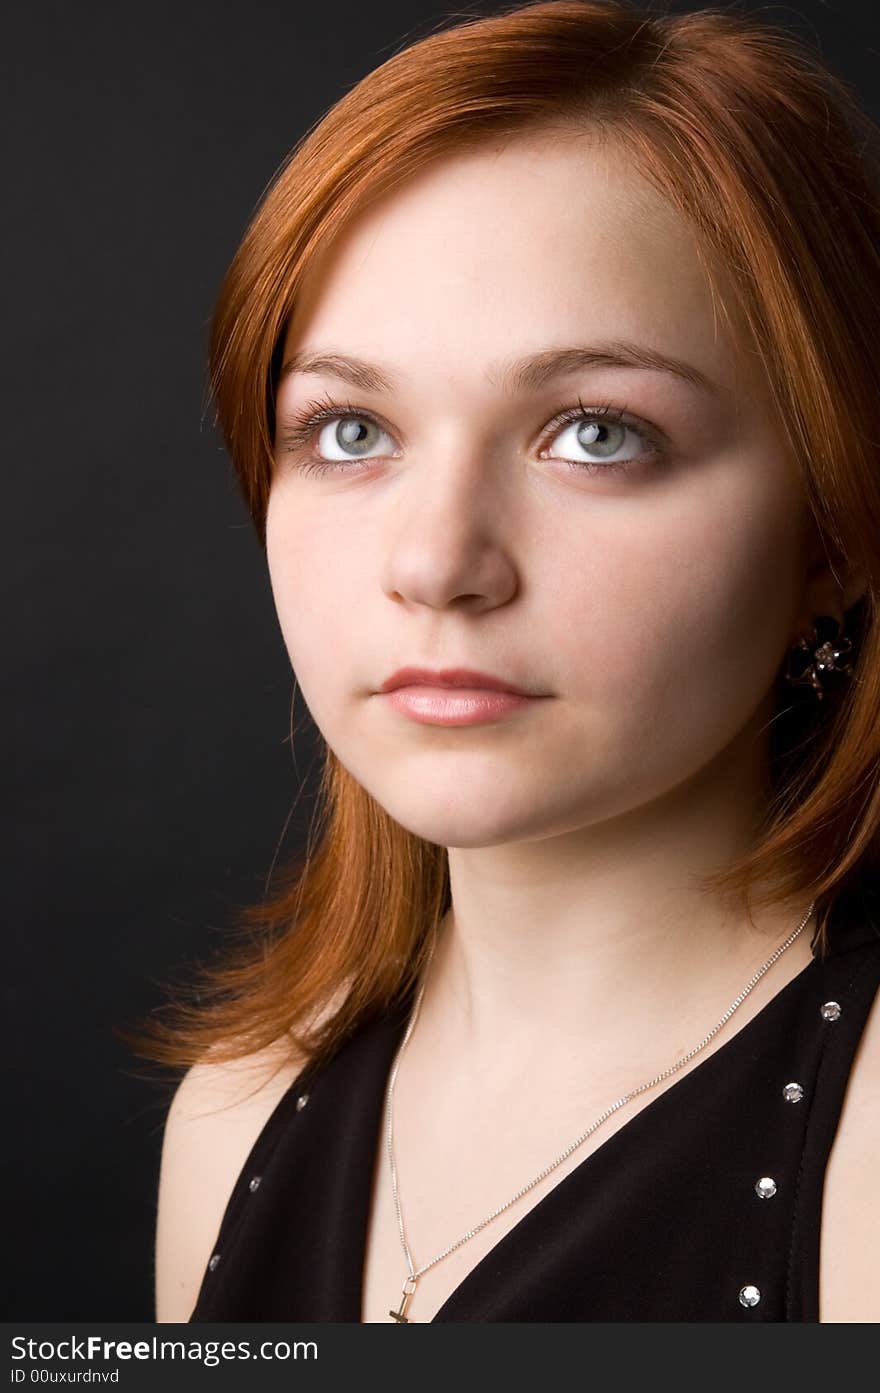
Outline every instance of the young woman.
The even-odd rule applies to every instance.
[[[880,1152],[880,914],[877,903],[880,652],[875,610],[880,563],[880,224],[863,119],[845,89],[790,37],[731,11],[653,16],[605,0],[565,0],[516,8],[440,31],[397,54],[347,94],[295,150],[259,207],[221,288],[210,360],[220,421],[267,559],[279,619],[297,683],[325,745],[321,832],[269,902],[244,915],[249,939],[151,1047],[153,1056],[188,1066],[167,1116],[159,1196],[156,1315],[160,1321],[880,1320],[880,1221],[873,1191]]]

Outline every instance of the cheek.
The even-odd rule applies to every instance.
[[[324,535],[317,511],[290,497],[281,488],[270,494],[266,523],[266,554],[272,591],[281,632],[300,687],[308,705],[310,693],[333,685],[333,666],[327,662],[328,651],[344,654],[350,637],[350,603],[341,603],[342,592],[352,595],[352,574],[356,564],[352,546],[340,546],[339,533]]]
[[[788,493],[760,490],[735,473],[726,479],[721,475],[688,493],[681,491],[663,505],[652,503],[596,513],[577,541],[555,549],[560,560],[552,591],[569,599],[554,613],[558,652],[569,655],[565,671],[577,690],[618,719],[678,721],[698,715],[705,723],[744,721],[767,691],[784,655],[802,591],[798,502]],[[579,557],[580,584],[572,585],[570,564],[562,565],[565,554]]]

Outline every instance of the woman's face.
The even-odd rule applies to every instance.
[[[354,776],[399,823],[436,844],[464,847],[545,838],[644,807],[700,773],[738,763],[716,758],[752,741],[769,717],[769,691],[788,647],[804,622],[806,510],[753,360],[739,355],[715,309],[687,224],[613,147],[579,137],[532,135],[446,159],[370,207],[311,271],[288,330],[277,402],[276,468],[268,507],[267,555],[280,624],[302,695],[327,743]],[[507,680],[539,698],[493,718],[456,726],[416,719],[378,691],[390,675],[404,666],[476,669]],[[316,402],[335,413],[292,438]],[[687,364],[680,373],[662,369],[660,355]],[[332,354],[358,363],[305,363]]]

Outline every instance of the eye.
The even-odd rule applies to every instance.
[[[663,450],[658,433],[646,423],[635,424],[626,412],[609,404],[588,410],[580,401],[578,406],[562,409],[551,422],[548,429],[557,431],[550,441],[552,448],[541,450],[542,458],[561,458],[573,467],[596,473],[617,471],[626,472],[628,466],[658,458]],[[563,431],[556,430],[560,423],[567,423]],[[635,453],[628,437],[636,442]]]
[[[310,401],[288,421],[279,424],[277,446],[280,453],[300,456],[297,467],[304,472],[318,474],[350,465],[359,460],[368,460],[393,453],[393,446],[389,435],[372,414],[348,402],[334,402],[328,395],[321,400]]]
[[[366,457],[375,449],[377,440],[389,439],[387,435],[371,417],[362,414],[337,416],[329,419],[317,433],[316,451],[319,456],[327,460],[343,461],[347,459]],[[388,449],[381,449],[379,453],[388,453]]]

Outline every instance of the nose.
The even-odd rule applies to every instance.
[[[513,500],[499,477],[502,471],[487,458],[453,449],[434,450],[430,458],[414,465],[397,498],[399,506],[389,524],[382,567],[382,581],[385,592],[399,602],[441,608],[456,604],[478,612],[508,603],[518,589],[518,575],[511,550],[515,525]]]

